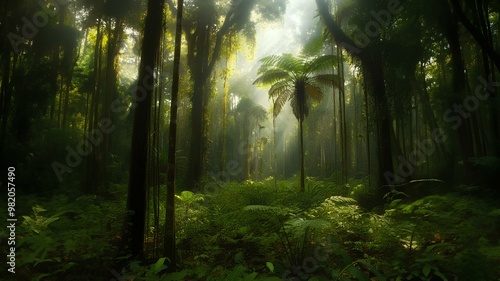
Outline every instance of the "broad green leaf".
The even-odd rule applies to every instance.
[[[448,280],[441,272],[437,271],[436,272],[435,270],[434,275],[439,277],[444,281],[448,281]]]
[[[429,274],[431,270],[431,266],[427,264],[426,264],[423,269],[422,271],[425,277],[427,277]]]
[[[151,270],[156,274],[160,272],[162,270],[166,268],[166,266],[164,266],[164,263],[166,259],[167,258],[163,257],[159,259],[158,260],[155,264],[154,263],[151,267]]]
[[[349,273],[355,277],[358,279],[356,280],[365,281],[370,281],[370,279],[359,269],[357,267],[351,266],[349,269]]]
[[[364,265],[374,274],[375,274],[378,279],[378,281],[386,281],[387,279],[371,264],[366,261],[360,261],[358,262]]]
[[[269,262],[266,262],[266,265],[269,270],[274,273],[274,267],[273,263]]]

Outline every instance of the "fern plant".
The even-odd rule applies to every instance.
[[[46,211],[48,211],[42,207],[38,205],[36,205],[32,207],[33,213],[33,217],[27,216],[23,216],[24,220],[22,224],[22,226],[23,226],[36,233],[39,234],[47,229],[49,225],[50,224],[55,221],[59,219],[59,214],[48,217],[43,216],[39,214]]]
[[[289,208],[258,205],[245,206],[244,210],[256,214],[261,218],[265,218],[269,223],[269,230],[275,232],[279,237],[282,246],[285,251],[286,258],[290,266],[300,266],[305,258],[306,258],[305,253],[306,248],[311,239],[312,235],[315,231],[321,230],[329,227],[330,225],[327,221],[320,219],[305,219],[300,217]]]

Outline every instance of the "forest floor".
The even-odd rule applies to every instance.
[[[178,193],[176,202],[178,271],[172,274],[163,274],[165,267],[161,252],[163,235],[155,229],[163,230],[164,198],[159,198],[159,216],[155,225],[154,204],[150,204],[151,216],[147,229],[146,250],[150,255],[150,264],[133,262],[124,268],[114,268],[116,263],[114,254],[120,238],[126,199],[126,185],[114,185],[107,197],[93,196],[59,195],[44,197],[31,195],[18,198],[18,214],[22,214],[16,234],[16,273],[12,275],[0,274],[4,280],[273,280],[500,280],[500,201],[476,187],[464,186],[449,188],[432,185],[417,187],[433,189],[429,192],[394,193],[389,197],[385,208],[369,209],[371,195],[364,182],[352,180],[348,185],[338,185],[331,182],[308,179],[305,193],[298,193],[296,181],[279,181],[276,187],[273,181],[234,183],[223,183],[209,194],[197,194],[187,191]],[[1,231],[2,240],[8,236],[6,230]]]

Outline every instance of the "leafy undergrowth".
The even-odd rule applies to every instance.
[[[72,199],[61,196],[33,204],[31,215],[24,217],[19,234],[17,277],[22,280],[253,280],[500,280],[500,217],[499,200],[478,197],[459,188],[453,193],[427,196],[419,199],[404,197],[388,202],[383,211],[373,212],[361,208],[357,199],[367,197],[359,194],[364,182],[352,182],[345,187],[326,182],[309,180],[304,194],[297,193],[296,181],[282,181],[275,187],[272,180],[262,182],[222,183],[209,194],[197,194],[187,191],[177,194],[177,228],[179,271],[172,274],[163,274],[166,260],[162,258],[150,265],[133,262],[122,270],[109,269],[115,238],[119,232],[125,200],[107,201],[98,197],[83,197]]]
[[[99,276],[109,276],[107,268],[112,262],[112,253],[120,234],[120,228],[123,223],[123,212],[126,203],[122,200],[110,201],[97,196],[84,196],[73,198],[63,195],[59,195],[48,199],[33,196],[18,198],[20,209],[16,212],[19,216],[16,232],[16,274],[3,275],[1,280],[101,280]],[[22,207],[32,205],[31,210]],[[6,268],[1,270],[6,273]],[[2,236],[7,235],[1,232]]]

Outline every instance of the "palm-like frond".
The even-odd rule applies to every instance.
[[[301,69],[304,63],[301,59],[296,57],[291,54],[283,54],[276,62],[276,66],[281,69],[294,73],[300,72]]]
[[[304,118],[308,116],[309,112],[309,108],[307,105],[307,94],[303,92],[303,96],[296,91],[294,91],[294,92],[290,99],[290,105],[292,106],[292,110],[296,118],[300,121],[304,120]]]
[[[296,57],[291,54],[286,53],[281,55],[273,55],[265,57],[260,60],[261,64],[258,73],[259,75],[267,72],[273,69],[283,70],[289,73],[295,73],[300,72],[303,65],[304,65],[304,61],[301,59]]]
[[[316,57],[309,61],[305,64],[305,73],[316,73],[321,71],[330,70],[331,70],[333,65],[335,65],[337,61],[337,57],[333,55],[325,55],[317,57]]]
[[[323,48],[324,44],[325,38],[328,38],[321,35],[313,38],[305,45],[301,53],[302,55],[309,56],[313,56],[316,54],[320,53]]]
[[[298,120],[302,120],[308,115],[309,111],[307,100],[308,96],[318,101],[322,100],[323,94],[320,85],[338,87],[337,75],[331,74],[321,74],[313,76],[311,75],[326,70],[330,70],[337,60],[336,56],[330,55],[319,56],[309,59],[305,56],[296,57],[291,54],[284,54],[280,55],[273,55],[265,57],[260,60],[262,64],[258,72],[259,77],[254,82],[254,84],[265,85],[271,85],[269,92],[269,97],[273,99],[274,103],[273,114],[275,118],[281,111],[285,103],[289,100],[291,104],[294,114]],[[317,40],[316,44],[320,44],[321,40]],[[302,85],[300,90],[298,90],[298,85]]]
[[[261,64],[261,68],[267,66],[274,66],[279,59],[281,57],[278,55],[271,55],[266,57],[265,57],[259,60],[259,61]]]
[[[270,98],[276,99],[278,96],[287,94],[287,92],[291,92],[293,89],[293,83],[292,85],[291,81],[286,80],[283,80],[278,82],[277,82],[271,86],[268,93]]]
[[[255,124],[260,124],[258,123],[262,122],[267,119],[267,112],[264,107],[263,107],[260,105],[255,105],[250,109],[249,114],[252,118],[254,120]]]
[[[338,75],[334,74],[320,74],[310,78],[311,83],[325,85],[323,86],[328,86],[332,87],[339,88],[338,79]]]
[[[284,105],[292,95],[293,90],[293,86],[292,86],[288,83],[283,83],[279,85],[277,84],[273,85],[273,86],[269,92],[269,96],[274,100],[273,110],[273,114],[275,118],[281,111]]]
[[[288,220],[286,224],[292,228],[294,232],[302,235],[306,232],[305,231],[309,229],[314,230],[324,230],[330,227],[331,223],[323,219],[315,219],[307,220],[299,218]]]
[[[320,88],[317,86],[310,83],[309,83],[305,85],[305,89],[307,96],[309,96],[315,100],[317,101],[321,101],[323,97],[323,94]]]
[[[282,80],[288,79],[290,78],[290,74],[286,71],[279,69],[270,69],[264,73],[256,79],[253,83],[254,84],[267,85],[271,85]]]

